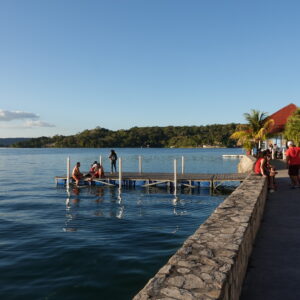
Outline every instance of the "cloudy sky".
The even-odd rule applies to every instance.
[[[23,137],[52,136],[56,134],[72,134],[98,126],[110,129],[125,129],[135,126],[199,125],[217,123],[243,122],[243,114],[254,108],[271,114],[289,103],[300,105],[300,87],[299,83],[300,63],[300,34],[299,1],[255,0],[250,1],[230,0],[153,0],[149,1],[131,0],[84,0],[26,0],[2,0],[0,7],[0,137]]]

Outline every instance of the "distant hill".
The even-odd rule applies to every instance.
[[[18,142],[24,142],[29,140],[32,138],[0,138],[0,147],[8,147]]]
[[[164,148],[183,147],[202,147],[205,145],[220,147],[236,147],[236,141],[230,139],[231,134],[236,131],[238,124],[230,123],[232,124],[215,124],[203,126],[178,126],[156,127],[136,127],[126,130],[120,130],[114,131],[99,127],[91,130],[85,130],[75,135],[67,136],[58,135],[51,137],[44,137],[34,138],[24,141],[17,142],[11,145],[12,147],[31,148],[53,147],[60,148],[88,148],[125,147],[160,147]]]

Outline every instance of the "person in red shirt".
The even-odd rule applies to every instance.
[[[271,155],[266,151],[262,151],[264,152],[260,152],[256,162],[255,161],[254,168],[254,172],[259,175],[266,177],[267,177],[268,181],[268,187],[270,191],[274,191],[275,187],[275,175],[276,173],[273,167],[273,166],[270,165],[268,156]]]
[[[288,172],[289,175],[291,180],[292,188],[300,187],[300,178],[299,174],[300,166],[300,147],[296,147],[293,141],[289,141],[287,144],[288,148],[286,152],[286,158],[287,162]]]
[[[91,181],[95,178],[103,178],[105,177],[104,170],[103,166],[101,165],[99,164],[101,163],[97,163],[96,165],[96,169],[95,167],[94,172],[89,180]]]
[[[94,174],[97,167],[97,161],[93,161],[95,162],[91,165],[91,167],[89,171],[89,172],[92,176]]]
[[[266,161],[267,163],[266,156],[267,156],[266,152],[260,152],[254,166],[254,172],[259,175],[266,176],[267,176]]]

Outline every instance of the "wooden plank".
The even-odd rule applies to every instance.
[[[141,186],[146,187],[152,186],[163,183],[170,182],[170,180],[166,180],[164,181],[158,181],[151,183],[143,185]]]
[[[184,186],[192,188],[196,188],[197,187],[190,184],[181,184]]]
[[[102,180],[93,179],[92,181],[97,182],[99,182],[105,185],[112,186],[116,186],[116,185],[106,182]]]

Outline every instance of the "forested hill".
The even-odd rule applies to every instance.
[[[37,147],[90,147],[94,148],[117,147],[201,147],[205,145],[224,147],[229,147],[236,146],[236,142],[229,138],[232,133],[237,129],[238,124],[231,123],[223,125],[218,124],[203,126],[178,126],[156,127],[134,127],[128,130],[121,130],[113,131],[103,128],[98,127],[91,130],[86,130],[75,135],[67,136],[63,136],[57,135],[51,138],[47,137],[34,138],[30,140],[15,143],[12,147],[22,147],[26,148]]]
[[[0,147],[7,147],[11,146],[11,145],[21,141],[23,142],[28,140],[31,138],[0,138]]]

